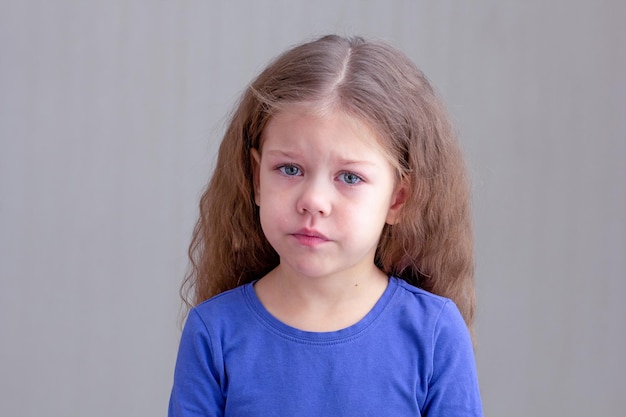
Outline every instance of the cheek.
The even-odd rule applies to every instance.
[[[287,206],[285,202],[281,204],[279,199],[271,199],[265,198],[260,206],[260,219],[262,228],[265,234],[272,233],[273,230],[277,228],[281,228],[287,225],[288,221],[288,217],[286,211]]]
[[[262,173],[259,180],[258,189],[258,197],[257,199],[260,207],[267,206],[275,204],[276,196],[276,190],[271,181]]]
[[[360,228],[379,233],[386,222],[390,204],[389,197],[376,193],[365,199],[360,200],[356,203],[346,207],[346,210],[342,210],[342,217],[341,221],[351,224],[353,228]]]
[[[262,231],[268,241],[273,245],[274,243],[273,236],[275,227],[273,226],[275,222],[273,220],[271,216],[272,212],[267,210],[264,205],[261,205],[260,214],[260,222]]]

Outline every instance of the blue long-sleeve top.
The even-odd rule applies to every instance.
[[[169,408],[169,417],[210,416],[298,417],[343,416],[347,417],[458,416],[483,416],[472,345],[465,323],[453,302],[412,286],[397,278],[390,278],[388,287],[373,309],[359,322],[342,330],[330,332],[310,332],[298,330],[279,321],[266,310],[257,297],[252,282],[221,294],[193,308],[187,319],[181,339]]]

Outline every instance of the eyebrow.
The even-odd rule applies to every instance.
[[[276,149],[269,149],[264,151],[268,154],[274,156],[279,156],[288,158],[295,159],[301,156],[301,153],[297,152],[293,152]],[[335,162],[341,165],[355,165],[359,164],[370,165],[378,165],[374,162],[365,160],[352,159],[340,158],[335,158]]]
[[[378,165],[374,162],[365,160],[351,160],[341,158],[337,160],[338,163],[342,165],[357,165],[355,164],[366,165],[374,166]]]
[[[298,156],[299,156],[299,154],[278,149],[272,149],[270,148],[269,150],[265,149],[263,149],[261,153],[274,154],[290,158],[294,158]]]

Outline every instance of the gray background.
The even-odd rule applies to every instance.
[[[187,266],[186,253],[200,193],[209,175],[226,116],[243,88],[271,57],[293,44],[329,32],[383,38],[405,51],[424,70],[443,95],[456,122],[473,176],[479,308],[477,360],[486,416],[619,416],[625,408],[626,269],[626,30],[626,2],[618,1],[263,1],[0,1],[0,416],[165,416],[178,339],[179,285]]]

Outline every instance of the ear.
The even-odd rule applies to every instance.
[[[405,203],[407,198],[408,192],[408,187],[407,180],[402,179],[404,180],[400,180],[396,187],[392,196],[391,203],[387,214],[386,223],[390,225],[396,224],[399,220],[401,210]]]
[[[260,152],[256,149],[252,148],[250,152],[250,156],[251,160],[250,161],[252,169],[253,180],[254,192],[254,199],[257,206],[261,205],[260,204],[260,173],[259,175],[260,168],[261,156]]]

